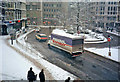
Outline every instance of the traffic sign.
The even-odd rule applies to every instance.
[[[21,20],[18,20],[18,24],[20,21]]]
[[[111,40],[111,38],[106,39],[108,40],[109,43]]]

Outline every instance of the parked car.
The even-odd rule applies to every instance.
[[[39,32],[36,36],[35,34],[36,40],[41,41],[46,41],[48,39],[46,35],[47,34],[39,34]]]

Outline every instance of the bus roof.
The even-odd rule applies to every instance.
[[[83,39],[83,36],[77,36],[70,34],[66,33],[64,30],[56,29],[52,31],[52,34],[54,34],[67,37],[73,39]]]

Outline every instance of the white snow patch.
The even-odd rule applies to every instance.
[[[64,70],[53,64],[48,62],[49,61],[44,60],[40,58],[38,61],[43,65],[45,66],[47,70],[49,70],[53,77],[57,80],[64,80],[69,77],[72,79],[70,80],[74,80],[76,77],[73,75]]]
[[[33,67],[33,71],[36,73],[39,73],[40,71],[40,69],[39,69],[32,64],[32,63],[28,61],[22,56],[6,44],[4,39],[5,39],[10,36],[5,37],[7,36],[0,36],[0,41],[2,45],[1,47],[0,45],[0,50],[2,50],[2,54],[0,54],[1,57],[2,55],[2,67],[1,65],[2,71],[0,71],[0,76],[1,74],[2,78],[0,78],[0,80],[22,80],[20,79],[26,80],[27,78],[27,73],[30,67]]]
[[[85,48],[85,50],[87,50],[91,52],[93,52],[97,54],[110,59],[115,61],[120,62],[120,53],[119,55],[120,49],[118,48],[111,48],[111,56],[109,56],[108,51],[109,53],[109,48]]]
[[[120,36],[120,33],[115,31],[111,32],[112,31],[106,31],[109,33],[113,34],[117,36]]]

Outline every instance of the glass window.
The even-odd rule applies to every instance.
[[[52,6],[53,8],[53,3]]]
[[[46,6],[46,4],[43,5]]]
[[[110,3],[113,4],[113,2]]]
[[[61,7],[61,4],[59,4],[59,7]]]
[[[114,11],[116,11],[116,7],[114,7]]]
[[[32,9],[35,10],[37,10],[37,5],[32,5]]]
[[[102,14],[102,12],[99,13]]]
[[[96,7],[96,11],[98,11],[98,7]]]
[[[108,7],[108,12],[110,9],[110,7]]]
[[[113,9],[113,7],[111,7],[111,12]]]
[[[30,5],[26,5],[26,9],[29,10],[30,10]]]
[[[46,11],[45,8],[44,11]]]
[[[53,17],[53,13],[51,16]]]
[[[103,7],[103,12],[105,9],[105,7]]]
[[[115,14],[115,12],[112,13]]]
[[[37,9],[40,9],[40,5],[37,5]]]
[[[53,8],[51,11],[53,12]]]
[[[102,10],[102,7],[99,9]]]

